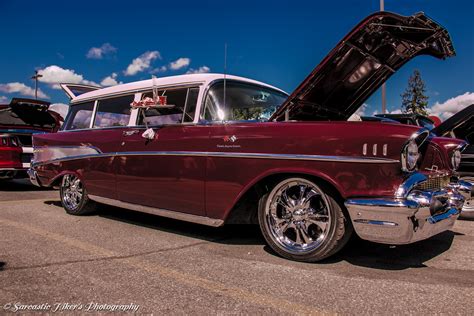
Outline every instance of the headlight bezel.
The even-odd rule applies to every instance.
[[[460,148],[456,148],[451,154],[451,160],[450,158],[451,164],[451,166],[454,171],[458,170],[460,166],[462,158],[462,154]]]
[[[417,168],[419,157],[420,157],[419,148],[415,141],[416,140],[410,140],[405,147],[402,153],[402,168],[403,170],[408,172],[415,171]]]
[[[430,132],[427,128],[421,128],[410,137],[404,145],[401,152],[401,157],[402,171],[407,172],[412,172],[417,170],[421,155],[420,153],[420,149],[424,142],[429,138]]]

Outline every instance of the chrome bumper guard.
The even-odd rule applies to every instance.
[[[41,185],[36,172],[33,168],[29,168],[27,171],[28,176],[31,183],[36,186],[41,187]]]
[[[407,244],[428,238],[452,228],[463,207],[464,201],[472,197],[473,184],[463,181],[449,184],[446,188],[440,190],[420,191],[413,187],[413,176],[417,182],[422,182],[425,177],[420,174],[415,174],[402,185],[398,192],[403,192],[403,196],[398,196],[392,199],[350,199],[345,202],[354,228],[359,237],[366,240],[393,245]],[[403,190],[408,183],[410,190]]]

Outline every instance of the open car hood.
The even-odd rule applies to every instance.
[[[48,110],[50,103],[48,102],[38,100],[17,98],[13,98],[9,105],[0,109],[0,129],[4,128],[37,129],[48,131],[54,131],[58,129],[62,120],[61,116],[55,112]]]
[[[387,12],[378,12],[366,18],[361,22],[347,35],[337,45],[296,89],[270,119],[275,120],[346,120],[394,73],[415,56],[422,55],[430,55],[441,59],[456,55],[448,32],[440,25],[422,13],[418,13],[407,17]]]
[[[473,144],[474,138],[474,104],[472,104],[455,114],[433,129],[432,132],[439,136],[451,136],[465,140]]]

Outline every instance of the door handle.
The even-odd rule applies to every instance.
[[[139,131],[137,130],[130,130],[128,131],[123,131],[123,136],[129,136],[139,133]]]

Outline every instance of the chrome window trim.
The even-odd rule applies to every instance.
[[[96,131],[112,129],[126,128],[130,127],[128,125],[126,126],[115,126],[96,128],[89,128],[81,129],[67,130],[63,130],[57,132],[59,133],[76,132],[89,131],[93,130]]]
[[[94,106],[92,115],[90,124],[89,129],[93,129],[94,127],[98,105],[98,100],[97,98],[94,102]]]
[[[120,156],[187,156],[202,157],[225,158],[263,159],[286,160],[318,161],[323,162],[359,163],[383,164],[392,163],[398,163],[400,161],[386,158],[361,157],[343,156],[306,155],[292,154],[281,154],[233,152],[211,152],[189,151],[150,151],[148,152],[116,152],[92,154],[65,157],[44,161],[35,162],[34,166],[73,160],[91,158],[111,157]]]
[[[142,93],[149,90],[153,89],[153,86],[144,87],[144,88],[124,90],[119,92],[113,93],[105,94],[98,96],[76,100],[71,101],[70,104],[71,105],[87,102],[98,99],[110,98],[115,97],[119,97],[123,95],[132,94]],[[189,86],[201,86],[206,82],[202,81],[195,81],[196,82],[173,83],[175,84],[164,85],[158,86],[158,89],[168,89],[174,87],[182,88]]]

